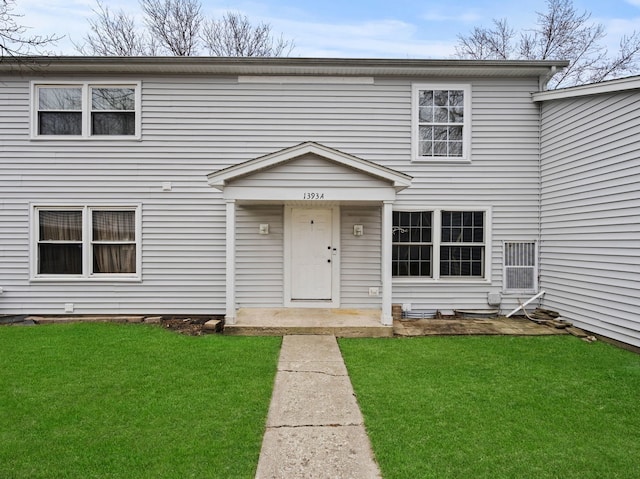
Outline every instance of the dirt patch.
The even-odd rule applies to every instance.
[[[205,316],[203,317],[190,317],[186,318],[172,317],[162,317],[160,323],[163,328],[168,329],[177,333],[192,336],[199,336],[212,333],[222,332],[223,322],[219,323],[215,330],[213,330],[205,326],[206,323],[211,320],[219,320],[223,318],[215,316]]]

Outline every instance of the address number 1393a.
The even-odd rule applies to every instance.
[[[324,193],[312,192],[307,192],[303,193],[303,199],[306,200],[323,200],[325,196]]]

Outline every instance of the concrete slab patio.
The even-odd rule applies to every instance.
[[[507,318],[503,316],[492,318],[477,319],[473,318],[419,319],[395,320],[392,326],[383,326],[380,321],[380,310],[372,309],[289,308],[239,308],[235,324],[225,324],[224,335],[246,335],[250,336],[273,335],[277,336],[315,334],[333,335],[337,337],[382,337],[405,336],[454,335],[544,335],[567,334],[565,330],[548,327],[520,317]]]
[[[272,398],[256,476],[257,479],[278,478],[355,478],[370,479],[381,477],[374,458],[361,414],[335,337],[331,335],[292,335],[284,336]]]

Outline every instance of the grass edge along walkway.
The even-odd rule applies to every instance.
[[[78,324],[0,328],[0,445],[0,477],[9,479],[66,478],[216,478],[223,477],[252,478],[256,470],[273,384],[281,341],[278,337],[247,338],[217,336],[191,337],[176,334],[154,326],[111,324]]]
[[[339,343],[383,477],[387,479],[416,477],[441,479],[466,477],[481,478],[638,478],[640,472],[640,356],[603,343],[588,344],[571,337],[439,337],[384,340],[358,339],[341,339]]]

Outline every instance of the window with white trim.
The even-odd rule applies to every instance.
[[[471,90],[469,85],[465,84],[438,85],[434,84],[414,84],[412,88],[413,160],[451,161],[462,160],[469,160],[470,138],[471,98]]]
[[[429,211],[393,211],[393,235],[392,258],[392,275],[398,277],[432,277],[432,268],[433,245],[432,238],[432,219],[433,213]]]
[[[504,269],[503,273],[505,293],[520,293],[527,294],[536,293],[538,280],[537,278],[538,264],[537,243],[534,241],[509,241],[503,243],[503,261]]]
[[[392,275],[397,278],[466,279],[487,279],[488,259],[486,252],[488,241],[488,210],[459,210],[438,209],[431,211],[393,211]]]
[[[440,272],[440,277],[484,277],[485,253],[485,244],[484,211],[442,211],[441,216]]]
[[[139,242],[139,207],[94,207],[84,206],[59,208],[53,207],[36,207],[34,217],[35,240],[34,249],[34,270],[36,278],[138,278],[140,273]]]
[[[117,138],[137,138],[140,134],[140,86],[137,82],[133,84],[107,83],[88,83],[69,83],[33,84],[33,136],[39,138],[67,138],[71,137],[88,138],[106,137]]]

